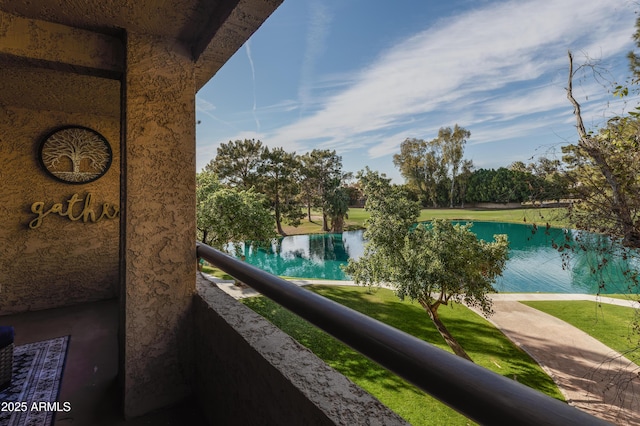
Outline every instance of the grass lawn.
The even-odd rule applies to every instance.
[[[561,208],[523,208],[519,209],[506,209],[502,210],[494,209],[487,210],[469,209],[422,209],[419,218],[420,221],[431,220],[435,218],[440,218],[454,220],[458,219],[462,220],[479,221],[519,223],[535,223],[539,225],[546,225],[548,222],[551,226],[558,227],[565,227],[566,223],[563,217],[565,209]]]
[[[625,294],[605,294],[601,296],[607,297],[624,300],[639,301],[640,301],[640,294],[638,293],[629,293]]]
[[[535,223],[542,226],[547,223],[555,227],[566,227],[567,225],[563,218],[564,208],[522,208],[520,209],[491,209],[487,210],[471,209],[422,209],[418,221],[427,221],[436,218],[441,218],[453,220],[486,221],[518,223]],[[288,235],[322,233],[322,218],[318,211],[312,211],[312,223],[305,217],[298,227],[284,226],[284,230]],[[349,208],[348,217],[345,221],[345,230],[365,228],[365,222],[369,215],[363,208]]]
[[[222,279],[229,280],[233,279],[233,277],[217,268],[208,265],[204,265],[202,268],[202,272],[216,277]]]
[[[626,357],[640,366],[640,351],[637,350],[640,345],[640,337],[636,331],[635,335],[631,324],[637,314],[636,308],[605,304],[600,304],[589,301],[527,301],[522,303],[556,317],[578,328],[615,350],[626,355]],[[634,348],[634,352],[628,352]]]
[[[263,316],[311,350],[331,366],[349,378],[414,425],[466,425],[472,423],[463,416],[432,398],[410,384],[399,378],[290,312],[264,297],[255,297],[242,300],[246,305]],[[499,331],[488,322],[462,305],[457,305],[453,308],[444,306],[440,310],[443,321],[476,363],[501,374],[562,400],[562,396],[553,382],[531,358],[515,346]],[[445,350],[449,350],[424,311],[418,304],[399,300],[392,291],[381,288],[370,294],[365,287],[311,286],[306,288],[431,343]]]

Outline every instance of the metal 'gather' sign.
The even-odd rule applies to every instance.
[[[110,145],[102,135],[91,129],[79,126],[70,126],[57,129],[44,138],[39,149],[39,160],[46,172],[56,179],[65,183],[80,184],[91,182],[97,180],[107,172],[111,164],[112,158],[112,153]]]

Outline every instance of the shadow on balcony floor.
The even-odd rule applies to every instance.
[[[117,382],[118,360],[118,300],[107,300],[62,308],[31,312],[0,317],[0,323],[13,326],[16,333],[15,344],[20,345],[66,335],[71,335],[59,400],[70,402],[72,411],[57,413],[55,426],[79,425],[94,426],[133,426],[158,425],[162,426],[185,425],[205,425],[206,422],[195,402],[186,402],[137,418],[125,421],[121,413],[120,403],[121,399]]]

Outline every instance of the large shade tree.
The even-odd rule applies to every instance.
[[[405,179],[409,187],[417,190],[420,195],[421,200],[425,203],[430,203],[433,207],[437,207],[438,203],[438,186],[443,182],[446,177],[446,165],[442,150],[442,146],[440,140],[436,138],[430,141],[413,138],[409,138],[401,143],[400,149],[400,153],[393,156],[393,162]]]
[[[402,300],[407,297],[420,303],[446,342],[456,354],[470,360],[468,355],[439,318],[438,307],[454,302],[461,302],[478,307],[486,314],[491,313],[491,300],[487,294],[494,291],[492,284],[504,269],[508,251],[508,243],[505,235],[496,235],[494,243],[480,240],[470,230],[471,225],[456,225],[444,220],[435,220],[428,224],[415,224],[419,214],[419,205],[407,199],[406,195],[397,187],[392,186],[386,176],[367,170],[359,175],[367,198],[365,208],[370,214],[365,235],[367,241],[363,255],[357,260],[350,259],[345,269],[356,283],[370,286],[391,285]]]
[[[448,168],[450,176],[450,189],[449,194],[450,208],[454,207],[454,191],[456,187],[456,179],[463,163],[464,149],[467,140],[471,135],[470,131],[456,124],[453,129],[449,127],[440,128],[438,134],[438,139],[442,148],[443,156],[444,161]]]
[[[221,250],[232,251],[238,251],[242,243],[258,243],[266,241],[274,236],[274,222],[271,213],[265,206],[264,196],[249,190],[241,190],[225,187],[219,182],[217,176],[211,172],[203,171],[196,175],[196,213],[198,237],[204,243]]]
[[[413,138],[408,138],[400,144],[400,153],[393,155],[394,165],[398,168],[409,186],[417,191],[424,202],[430,202],[433,207],[437,207],[439,200],[438,194],[440,186],[448,180],[448,199],[450,207],[454,207],[456,188],[460,188],[457,178],[463,167],[471,168],[473,163],[464,161],[464,147],[471,134],[468,130],[456,124],[453,128],[445,127],[440,128],[437,137],[430,141]]]

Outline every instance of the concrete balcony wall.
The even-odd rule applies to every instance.
[[[336,371],[265,319],[232,298],[205,279],[198,277],[193,309],[194,320],[195,364],[193,389],[210,424],[354,425],[403,425],[407,423],[377,400]]]

